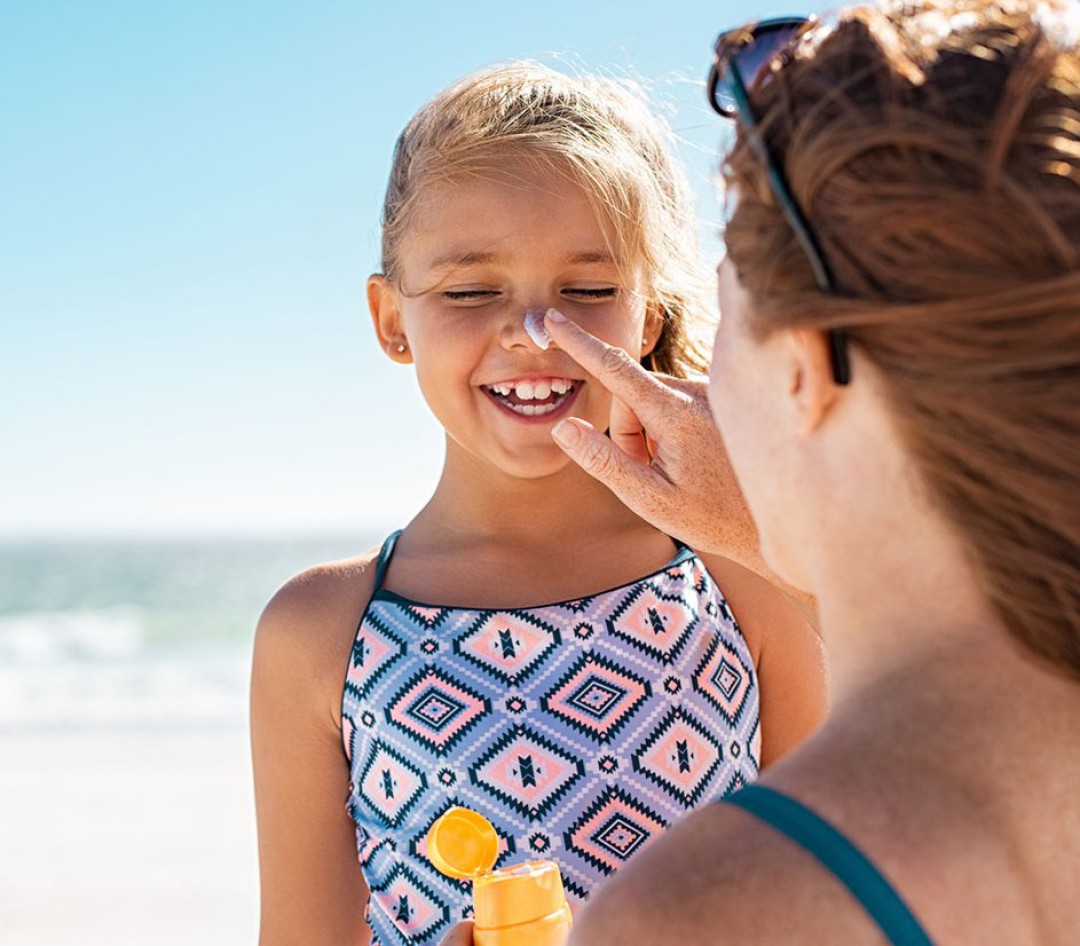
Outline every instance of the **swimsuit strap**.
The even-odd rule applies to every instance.
[[[840,832],[810,809],[784,794],[759,784],[751,784],[725,799],[725,803],[736,805],[763,821],[810,853],[842,883],[868,912],[891,943],[901,946],[932,946],[932,942],[914,915],[898,894],[871,861]]]
[[[380,550],[376,565],[376,569],[375,580],[372,592],[373,593],[381,588],[388,567],[397,541],[403,530],[399,529],[388,536],[384,542]]]

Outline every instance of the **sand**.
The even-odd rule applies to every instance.
[[[242,723],[215,730],[158,732],[70,731],[59,733],[0,733],[0,940],[7,946],[172,946],[237,946],[255,943],[257,935],[257,858],[247,735]]]

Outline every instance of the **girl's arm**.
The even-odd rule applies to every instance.
[[[358,864],[354,824],[346,810],[350,775],[341,737],[341,691],[356,624],[371,590],[373,570],[366,561],[337,566],[324,566],[295,577],[274,596],[261,617],[255,637],[251,692],[251,727],[259,854],[261,899],[260,946],[367,946],[371,937],[363,916],[368,893]]]
[[[762,738],[761,763],[763,769],[797,746],[816,730],[824,718],[827,705],[827,679],[824,647],[815,628],[791,598],[766,579],[727,559],[702,555],[702,560],[720,587],[748,644],[755,663],[760,689],[760,709]]]

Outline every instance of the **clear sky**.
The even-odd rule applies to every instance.
[[[364,304],[363,279],[377,267],[378,215],[395,135],[424,100],[465,72],[501,60],[529,57],[562,68],[638,77],[681,136],[707,237],[720,210],[710,180],[723,127],[704,102],[703,85],[715,32],[749,18],[798,10],[794,5],[761,0],[752,8],[727,0],[509,3],[452,4],[406,0],[299,2],[220,0],[43,0],[0,5],[0,535],[379,531],[405,522],[432,490],[442,459],[442,434],[424,409],[409,369],[392,365],[378,350]]]

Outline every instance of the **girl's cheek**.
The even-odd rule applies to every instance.
[[[645,325],[645,311],[628,311],[624,308],[604,307],[604,311],[595,311],[602,307],[592,307],[593,311],[583,311],[580,315],[568,313],[574,320],[603,341],[625,349],[633,349],[640,345]]]

